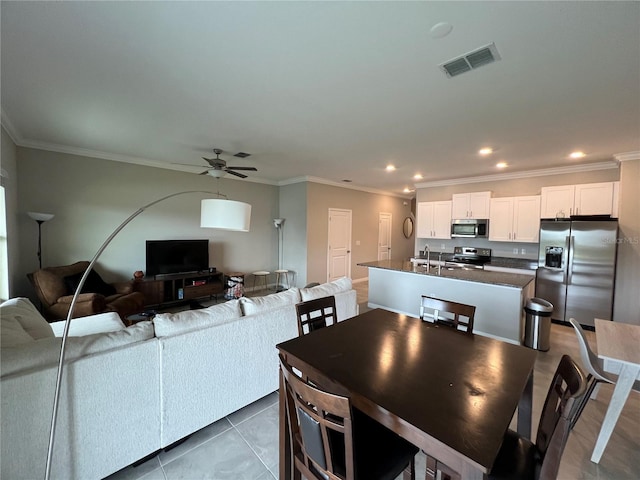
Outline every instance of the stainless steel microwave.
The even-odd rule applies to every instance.
[[[488,238],[488,227],[489,219],[458,219],[456,220],[452,220],[451,229],[451,237],[482,238]]]

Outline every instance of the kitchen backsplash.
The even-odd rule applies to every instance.
[[[492,249],[492,256],[497,257],[504,257],[526,259],[530,259],[534,260],[538,258],[538,249],[539,247],[537,243],[496,242],[492,242],[485,239],[473,238],[437,239],[428,239],[418,238],[416,242],[415,252],[416,254],[428,244],[431,252],[438,252],[453,253],[454,246],[466,246]]]

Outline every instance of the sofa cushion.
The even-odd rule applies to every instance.
[[[41,338],[46,338],[54,336],[52,329],[48,323],[29,299],[20,297],[7,300],[0,305],[0,316],[3,321],[3,330],[5,319],[13,318],[19,323],[24,330],[32,339],[37,340]]]
[[[130,344],[147,340],[153,338],[153,326],[151,321],[144,321],[122,330],[111,332],[94,334],[81,337],[68,337],[65,354],[65,362],[71,361],[81,357],[120,348]],[[3,376],[31,369],[57,365],[62,339],[58,337],[45,338],[25,344],[2,349],[0,367]]]
[[[12,347],[34,342],[34,340],[23,328],[15,317],[6,317],[2,315],[0,326],[0,345],[3,350],[7,347]]]
[[[298,288],[294,287],[285,291],[260,297],[254,297],[250,298],[246,297],[242,297],[240,300],[242,306],[243,314],[246,316],[255,314],[263,311],[270,310],[282,307],[282,306],[293,305],[300,302],[300,292]]]
[[[116,288],[105,282],[95,270],[91,270],[88,275],[86,280],[82,288],[81,293],[98,293],[106,297],[116,294]],[[84,272],[80,272],[75,274],[64,277],[64,282],[70,295],[74,294],[83,276]]]
[[[212,306],[207,308],[195,310],[191,310],[175,313],[165,313],[156,315],[153,320],[156,337],[163,337],[183,333],[210,326],[229,320],[240,318],[242,315],[239,300],[232,300],[221,304]]]
[[[300,293],[302,301],[306,301],[324,297],[334,295],[341,292],[347,291],[352,289],[352,282],[350,278],[346,277],[343,277],[334,281],[309,288],[304,288],[300,289]]]

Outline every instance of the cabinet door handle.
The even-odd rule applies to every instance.
[[[516,238],[516,234],[514,231],[513,236],[514,241]]]

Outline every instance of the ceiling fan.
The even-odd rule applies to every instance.
[[[219,158],[220,154],[222,154],[223,150],[215,148],[213,150],[217,157],[212,159],[203,157],[202,158],[209,163],[210,167],[199,175],[205,175],[207,174],[214,177],[219,178],[223,177],[227,173],[234,175],[241,178],[247,178],[247,175],[238,172],[235,170],[248,171],[256,171],[258,170],[254,167],[228,166],[225,160]],[[245,158],[251,155],[241,152],[233,156]]]

